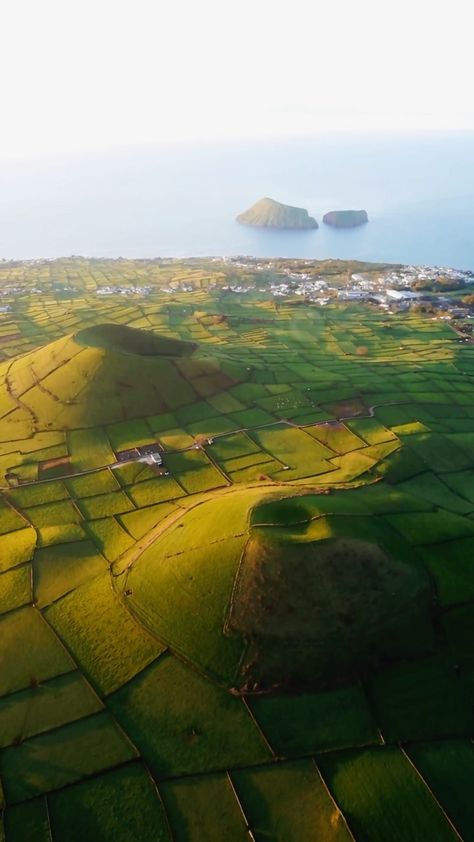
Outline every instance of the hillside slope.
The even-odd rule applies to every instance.
[[[88,427],[170,411],[199,399],[203,391],[209,394],[221,391],[240,380],[239,373],[232,365],[220,362],[212,356],[202,353],[195,344],[163,337],[147,331],[111,324],[104,324],[64,337],[16,360],[0,373],[0,404],[7,409],[6,424],[11,412],[14,420],[29,418],[34,430],[63,429],[68,430],[80,427]],[[2,423],[0,419],[0,435],[2,439]]]

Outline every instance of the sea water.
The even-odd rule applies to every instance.
[[[0,163],[0,257],[22,259],[76,255],[101,257],[216,256],[230,255],[281,256],[309,258],[355,258],[363,260],[425,264],[474,270],[474,134],[464,133],[380,136],[363,134],[353,135],[321,135],[311,138],[200,143],[185,141],[63,158]],[[239,225],[234,217],[263,196],[306,208],[321,224],[318,230],[292,231],[257,229]],[[322,223],[322,215],[328,210],[366,208],[370,223],[351,230],[334,229]]]

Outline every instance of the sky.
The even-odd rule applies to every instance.
[[[403,0],[391,3],[374,0],[172,0],[11,0],[0,5],[2,45],[0,52],[1,106],[0,159],[66,155],[92,150],[171,141],[176,142],[310,134],[331,131],[373,131],[474,130],[474,99],[472,95],[472,29],[467,1]]]

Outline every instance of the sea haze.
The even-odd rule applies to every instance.
[[[183,143],[117,151],[72,158],[0,164],[0,257],[24,259],[70,255],[130,257],[233,255],[357,258],[367,260],[453,266],[462,269],[474,269],[474,134],[448,134],[441,135],[395,136],[321,136],[317,138],[209,143]],[[235,216],[263,196],[307,208],[321,225],[314,231],[274,231],[248,228],[235,223]],[[367,208],[370,224],[347,231],[331,229],[320,222],[325,211],[347,208]]]

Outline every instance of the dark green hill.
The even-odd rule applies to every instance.
[[[114,323],[105,323],[83,329],[75,334],[74,338],[77,343],[86,346],[113,350],[118,352],[143,356],[179,357],[192,355],[198,346],[194,343],[161,336],[150,331],[138,329]]]
[[[238,683],[242,682],[245,689],[269,690],[273,687],[300,688],[324,688],[356,681],[389,660],[413,654],[415,639],[426,647],[430,640],[429,605],[430,594],[427,582],[412,568],[389,557],[377,544],[357,539],[335,538],[301,544],[282,538],[275,529],[272,534],[257,530],[251,535],[242,558],[227,624],[228,631],[242,634],[249,643]]]

